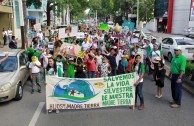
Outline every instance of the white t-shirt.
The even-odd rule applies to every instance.
[[[122,58],[122,56],[123,50],[119,50],[118,55],[117,53],[116,60],[117,66],[119,66],[119,62]]]
[[[5,31],[1,33],[3,34],[1,35],[5,36],[6,35],[7,37],[7,31]]]
[[[10,30],[8,30],[8,35],[12,36],[12,31]]]
[[[154,60],[157,58],[161,58],[161,54],[160,50],[156,50],[158,51],[152,51],[151,55],[152,57],[152,59],[151,59],[153,63],[158,63],[158,62]]]
[[[82,45],[84,51],[86,51],[90,46],[91,45],[87,42],[83,42]]]
[[[139,78],[138,71],[139,68],[139,65],[137,65],[135,66],[136,76],[136,80],[140,79]],[[140,83],[143,82],[143,77],[140,81]]]
[[[63,63],[61,62],[56,62],[57,67],[57,71],[60,67],[62,73],[64,73],[63,68]]]
[[[96,67],[98,67],[101,63],[102,65],[102,60],[103,56],[101,55],[96,55]]]
[[[32,69],[32,73],[39,73],[40,72],[40,68],[36,66],[31,62],[29,65],[29,69],[30,67]],[[36,61],[36,65],[41,66],[41,63],[38,61]]]
[[[43,33],[42,32],[40,33],[41,32],[37,33],[37,36],[41,39],[39,40],[43,40]]]

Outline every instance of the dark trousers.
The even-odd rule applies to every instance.
[[[112,76],[116,76],[116,68],[112,68],[111,73]]]
[[[175,104],[181,105],[182,90],[182,86],[183,78],[181,83],[176,83],[177,79],[178,79],[179,75],[174,75],[173,73],[171,80],[171,91],[173,100],[177,103]]]
[[[137,95],[139,97],[141,106],[143,103],[144,105],[144,99],[142,91],[143,86],[143,82],[141,82],[136,86],[135,97],[135,105],[137,102]]]
[[[5,46],[7,42],[7,36],[5,36],[3,37],[4,43]]]

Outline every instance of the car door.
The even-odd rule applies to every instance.
[[[167,43],[169,38],[166,38],[162,40],[162,51],[164,56],[167,56],[168,52],[168,44]]]
[[[25,54],[21,53],[19,56],[19,65],[20,69],[19,67],[20,80],[22,81],[22,84],[24,84],[28,75],[29,75],[28,70],[26,66],[27,61],[26,58]]]
[[[173,57],[174,53],[174,42],[172,38],[168,38],[167,45],[167,49],[168,49],[167,53],[167,57],[169,53],[171,53]]]

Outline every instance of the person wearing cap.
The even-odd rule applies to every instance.
[[[72,78],[76,77],[75,76],[75,70],[74,72],[75,68],[75,64],[74,61],[73,63],[74,59],[75,58],[71,57],[68,59],[67,66],[67,77]]]
[[[32,81],[32,88],[31,92],[33,95],[34,91],[34,86],[37,85],[38,87],[38,92],[41,93],[40,77],[40,75],[41,63],[39,62],[37,57],[36,56],[32,56],[31,58],[32,62],[29,64],[30,72],[30,78]]]
[[[185,73],[186,65],[186,57],[183,55],[182,54],[181,48],[182,47],[178,46],[174,49],[174,53],[175,55],[172,59],[170,66],[170,71],[169,76],[171,79],[171,87],[172,99],[174,100],[170,101],[170,103],[172,108],[179,108],[181,105],[182,89],[183,77]]]

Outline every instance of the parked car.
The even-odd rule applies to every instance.
[[[21,100],[23,96],[23,87],[29,77],[29,72],[27,67],[26,66],[27,61],[27,57],[24,52],[24,50],[18,49],[14,50],[12,50],[7,52],[6,53],[10,53],[7,59],[3,62],[0,65],[0,102],[3,102],[8,101],[13,99],[17,100]],[[5,51],[4,53],[3,51],[0,51],[0,59],[4,57],[5,55]]]
[[[163,55],[167,57],[168,57],[168,61],[171,61],[173,56],[175,55],[174,52],[174,48],[178,46],[180,46],[182,50],[182,54],[186,57],[186,59],[191,61],[192,59],[193,61],[193,56],[192,58],[194,51],[194,42],[191,38],[183,37],[167,37],[163,39],[162,42],[162,47]]]
[[[187,30],[188,32],[188,37],[194,37],[194,27],[192,27]]]
[[[193,29],[190,27],[186,29],[184,29],[184,31],[183,35],[187,37],[189,37],[190,31]]]

